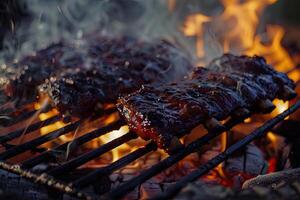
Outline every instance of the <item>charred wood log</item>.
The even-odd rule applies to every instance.
[[[252,188],[256,186],[267,187],[272,187],[273,189],[279,187],[281,187],[282,184],[291,184],[294,182],[299,180],[300,178],[300,168],[296,168],[298,169],[294,169],[288,170],[272,173],[266,175],[258,176],[245,182],[243,186],[243,188]]]
[[[186,200],[184,199],[193,200],[204,200],[208,199],[213,200],[248,200],[252,199],[269,200],[277,200],[286,199],[295,200],[300,198],[300,182],[296,181],[289,184],[284,184],[277,188],[276,189],[267,187],[258,186],[240,191],[235,191],[229,188],[226,188],[219,185],[217,186],[209,186],[202,183],[194,184],[196,183],[190,184],[183,189],[174,199],[177,200]]]
[[[92,200],[92,197],[73,188],[72,186],[68,185],[56,180],[49,176],[45,174],[38,175],[27,170],[23,170],[17,165],[12,165],[2,162],[0,162],[0,167],[2,171],[10,172],[8,173],[11,174],[15,174],[18,178],[19,181],[22,178],[30,183],[35,184],[39,187],[34,190],[35,191],[48,191],[47,199],[52,196],[55,199],[60,199],[58,198],[62,196],[59,194],[64,194],[70,196],[70,198],[68,197],[62,197],[65,199],[75,199],[71,197],[75,197],[78,199]],[[7,185],[8,181],[5,181],[3,187]],[[26,188],[25,192],[29,191],[33,191],[30,189]],[[2,176],[0,183],[4,179]]]
[[[1,188],[0,195],[0,199],[6,199],[8,198],[12,200],[18,199],[31,200],[38,200],[57,199],[61,199],[62,197],[55,196],[51,195],[47,189],[38,184],[35,184],[29,181],[24,179],[17,175],[3,170],[0,170],[0,190]],[[76,198],[66,197],[66,199],[71,200]]]

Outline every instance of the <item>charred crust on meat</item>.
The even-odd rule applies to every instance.
[[[294,92],[295,84],[284,74],[276,71],[261,57],[235,56],[230,54],[226,54],[212,61],[206,68],[200,67],[196,69],[185,79],[180,82],[170,84],[166,84],[156,87],[146,85],[141,89],[134,93],[120,98],[118,102],[118,107],[121,114],[125,116],[130,112],[132,117],[125,117],[130,127],[135,126],[134,131],[143,138],[151,139],[155,141],[159,148],[165,149],[168,152],[173,137],[178,137],[188,133],[199,124],[205,125],[207,129],[214,129],[223,126],[218,122],[229,117],[247,118],[251,112],[270,113],[275,107],[271,101],[276,98],[285,99],[288,97],[294,97]],[[286,91],[284,95],[280,94],[284,90]],[[126,112],[124,113],[124,107],[126,108]]]

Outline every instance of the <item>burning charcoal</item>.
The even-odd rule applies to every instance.
[[[228,177],[233,177],[240,174],[245,176],[246,177],[253,177],[262,174],[266,173],[267,167],[267,162],[266,162],[262,153],[259,148],[252,144],[250,144],[245,147],[244,151],[239,154],[228,159],[223,165],[224,172],[226,173]]]
[[[276,71],[266,64],[264,59],[260,57],[234,56],[227,54],[220,58],[216,59],[209,65],[208,69],[200,68],[194,70],[190,77],[180,82],[169,84],[165,84],[158,87],[146,85],[136,92],[119,99],[118,108],[120,112],[128,123],[131,129],[141,136],[144,139],[151,139],[155,141],[159,148],[165,149],[169,153],[174,152],[171,145],[174,141],[174,137],[179,137],[190,132],[193,128],[202,123],[209,129],[223,128],[218,121],[223,120],[242,108],[246,108],[252,112],[260,112],[264,113],[272,111],[275,107],[270,101],[277,97],[281,99],[280,94],[285,86],[294,88],[294,83],[284,74]]]

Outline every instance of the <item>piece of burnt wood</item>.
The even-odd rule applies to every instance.
[[[77,199],[77,198],[61,194],[60,196],[57,196],[57,192],[55,192],[48,190],[44,187],[38,184],[28,181],[17,175],[3,170],[0,170],[0,199],[4,199],[17,200],[21,199],[24,200],[42,200],[55,199],[59,200],[63,198],[67,200],[73,200]]]
[[[230,188],[226,188],[219,185],[213,185],[213,186],[202,183],[203,182],[192,183],[188,185],[183,189],[181,191],[173,200],[207,200],[205,199],[214,200],[251,200],[255,199],[264,200],[283,200],[281,199],[298,200],[300,197],[300,182],[297,181],[289,184],[284,184],[277,188],[270,188],[266,187],[256,186],[250,189],[246,189],[241,191],[235,191]]]
[[[54,179],[46,174],[42,174],[38,175],[31,172],[27,170],[23,170],[17,165],[11,165],[7,163],[1,162],[0,163],[0,169],[3,171],[9,172],[11,174],[15,174],[20,178],[22,178],[41,187],[46,188],[47,188],[48,194],[48,198],[52,196],[56,199],[63,194],[73,197],[75,197],[78,199],[91,200],[95,198],[74,188],[61,182]],[[38,191],[40,190],[35,190]]]
[[[300,168],[295,168],[297,169],[293,169],[276,172],[265,175],[258,176],[245,182],[243,185],[243,188],[251,188],[255,186],[270,187],[274,188],[278,187],[283,184],[290,184],[294,182],[295,181],[300,180]]]

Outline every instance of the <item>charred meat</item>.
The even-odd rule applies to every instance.
[[[4,89],[5,94],[10,97],[16,99],[35,99],[38,93],[38,86],[43,83],[48,78],[52,75],[60,73],[68,68],[77,66],[81,66],[83,62],[83,56],[74,50],[75,48],[72,46],[63,42],[58,42],[60,43],[53,44],[44,49],[38,51],[33,55],[22,58],[19,62],[11,64],[6,65],[3,69],[4,73],[1,84]]]
[[[51,77],[43,86],[42,92],[47,94],[50,98],[53,104],[58,108],[61,113],[79,117],[83,117],[90,116],[96,108],[101,108],[104,104],[111,103],[115,103],[120,95],[128,94],[138,89],[144,84],[154,84],[170,82],[182,78],[192,67],[184,55],[176,48],[172,45],[164,41],[153,43],[144,42],[127,38],[120,39],[99,39],[89,46],[88,52],[89,64],[89,69],[83,68],[66,73],[60,76]]]
[[[294,84],[287,76],[272,69],[263,59],[256,57],[226,55],[214,61],[208,68],[199,68],[194,71],[189,78],[177,83],[163,85],[159,87],[146,86],[136,92],[119,99],[118,104],[118,109],[127,121],[131,129],[145,139],[151,139],[155,141],[159,148],[165,149],[168,153],[172,153],[179,145],[178,136],[188,133],[199,124],[204,124],[208,129],[213,128],[220,127],[219,121],[231,116],[242,117],[240,116],[252,112],[269,112],[275,108],[271,102],[274,98],[289,99],[295,96],[291,93],[283,98],[280,93],[286,88],[293,92]],[[226,62],[223,68],[222,64],[214,65],[217,60],[221,60],[228,56],[235,61],[231,63],[233,65],[240,64],[235,67]],[[248,65],[250,65],[255,69],[247,70]],[[240,72],[238,69],[239,65],[241,68]]]
[[[168,42],[162,41],[151,43],[128,37],[112,38],[104,36],[96,36],[92,37],[85,37],[79,44],[72,44],[65,42],[60,42],[38,51],[33,55],[23,57],[19,62],[5,65],[1,70],[4,75],[0,77],[0,83],[6,95],[13,99],[36,99],[40,88],[48,94],[54,105],[59,107],[63,111],[76,114],[85,113],[95,107],[94,101],[111,103],[115,102],[119,94],[122,94],[133,91],[145,83],[173,81],[185,75],[192,67],[185,55]],[[92,105],[86,104],[86,100],[90,98],[93,94],[93,101],[89,101]],[[74,84],[71,86],[69,80],[73,80]],[[81,111],[77,107],[79,106],[83,107]],[[99,92],[104,94],[99,96]]]
[[[277,93],[282,100],[288,100],[296,96],[296,93],[292,90],[295,86],[292,80],[289,79],[286,74],[275,71],[271,66],[267,64],[265,58],[258,56],[251,57],[247,56],[235,56],[231,54],[225,54],[219,58],[217,58],[210,63],[208,67],[211,70],[219,72],[236,73],[244,74],[245,73],[250,74],[255,77],[257,83],[265,90],[274,97],[270,99],[274,99]]]

